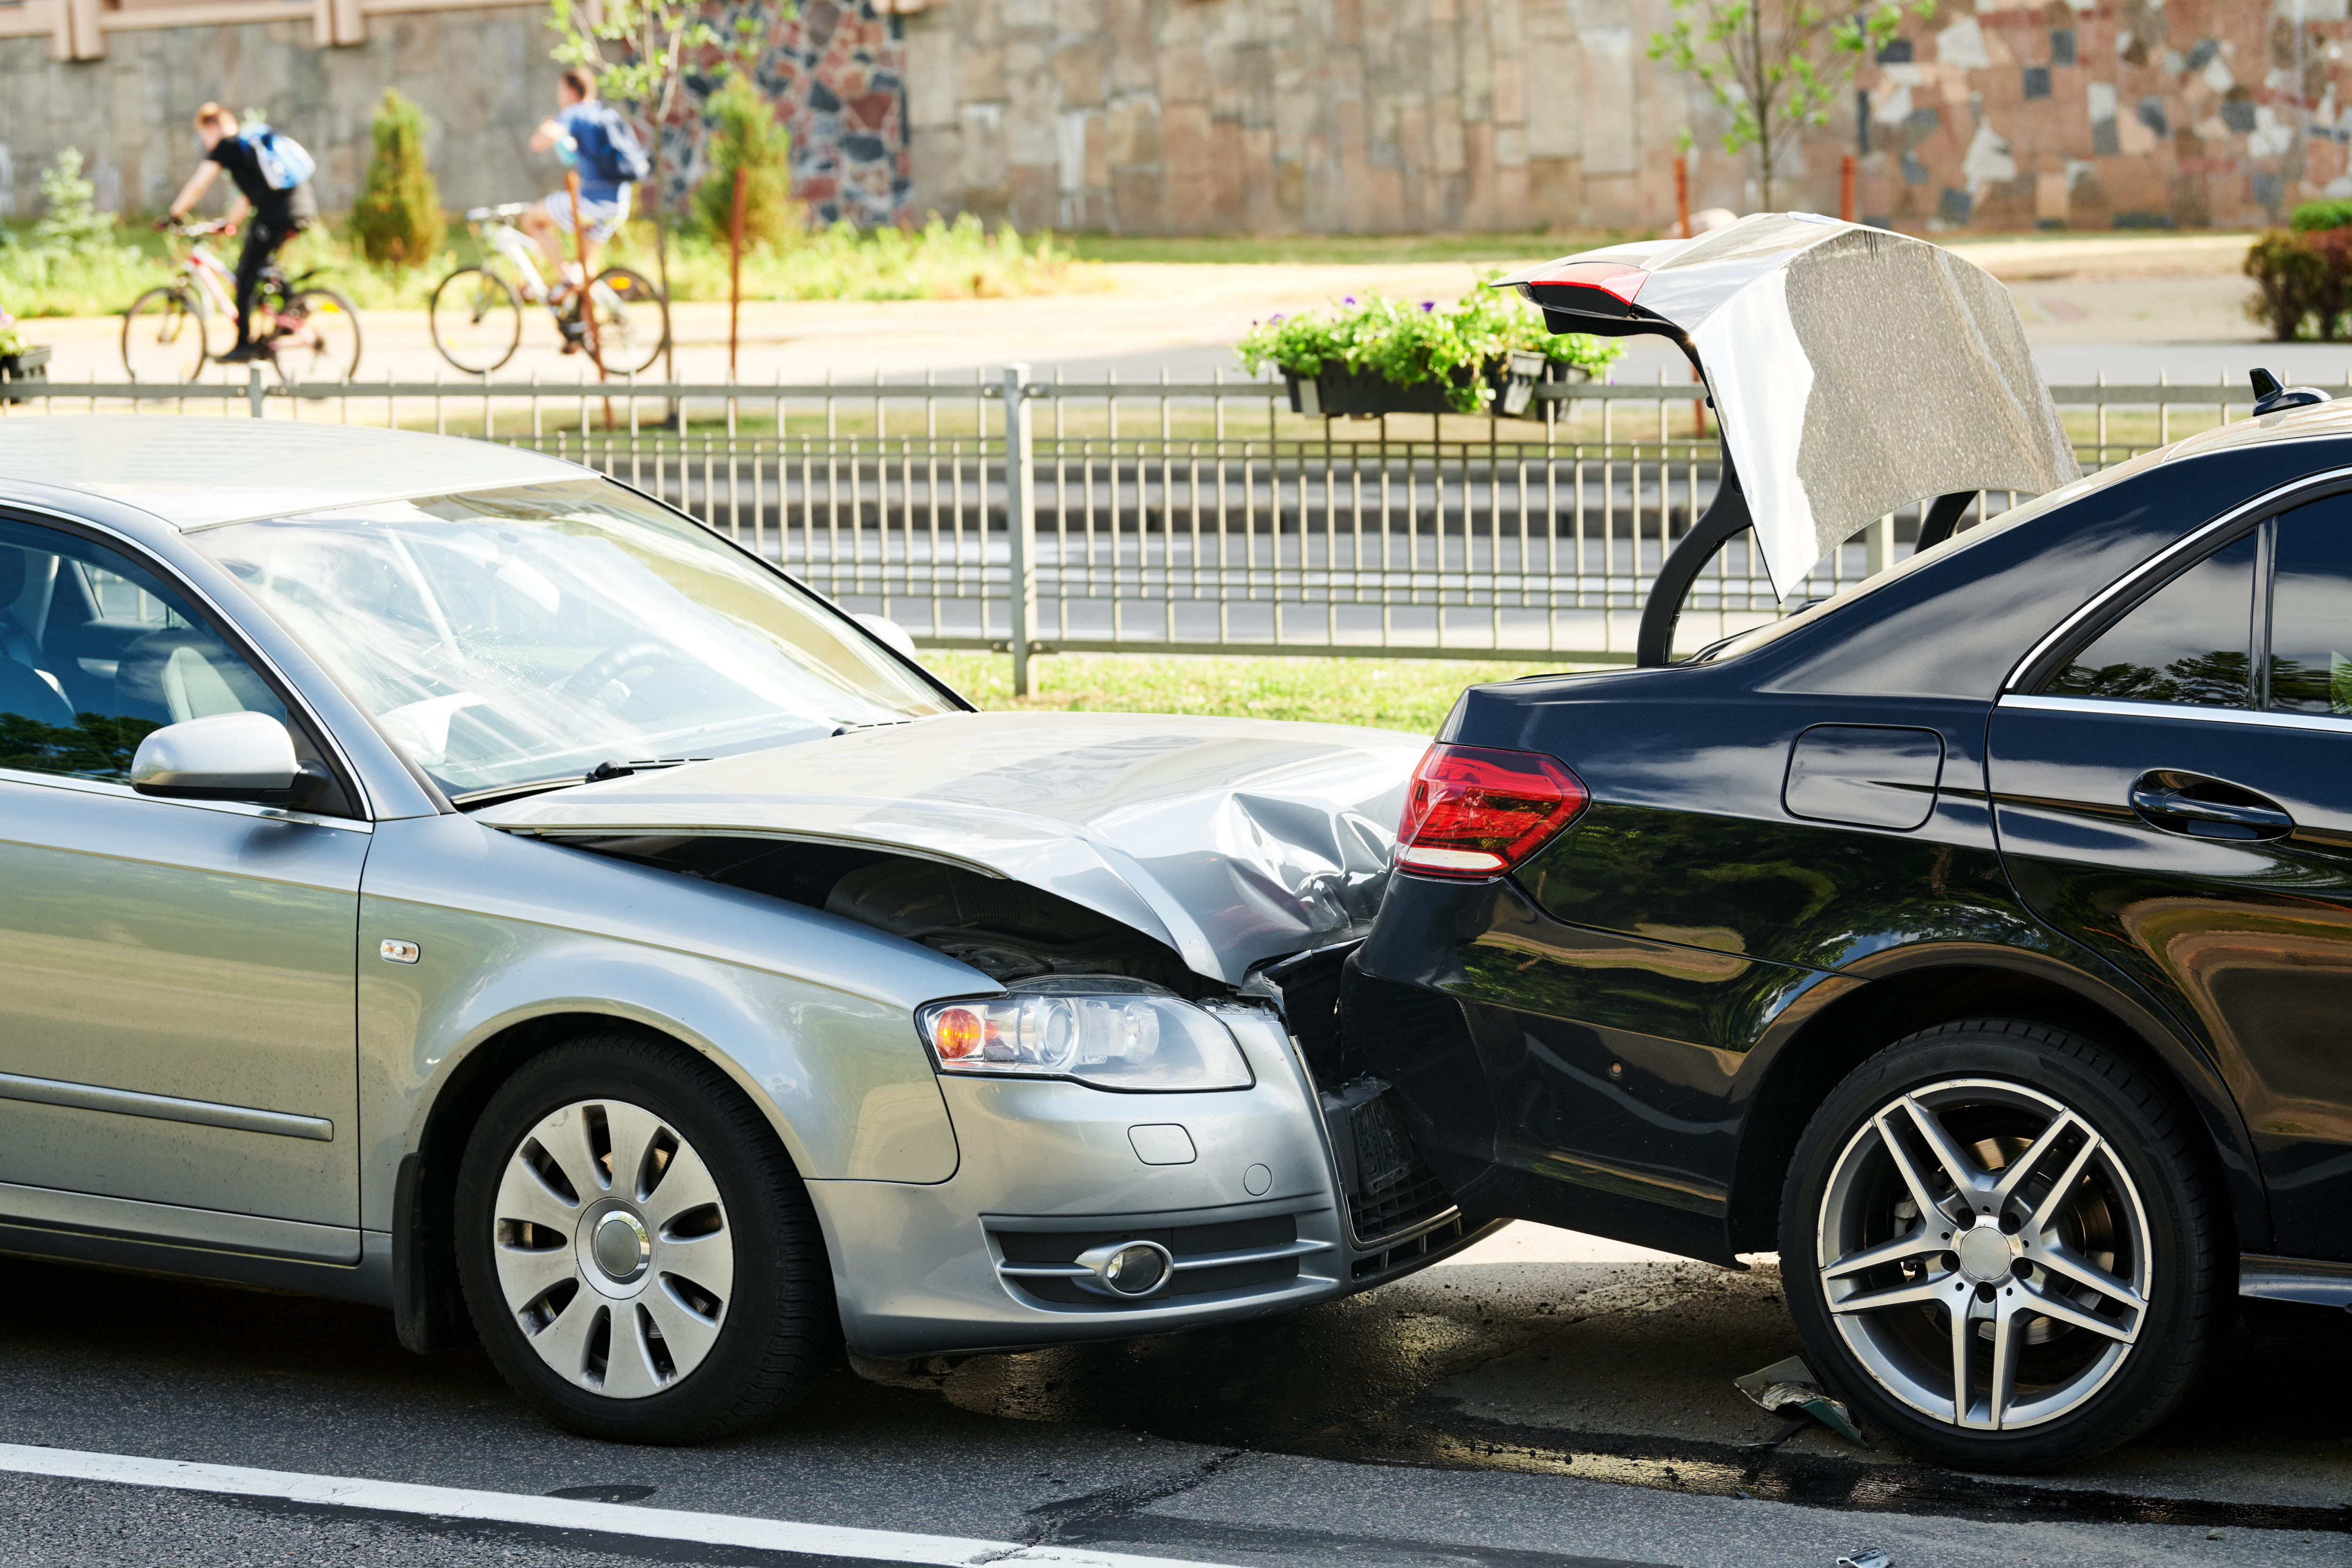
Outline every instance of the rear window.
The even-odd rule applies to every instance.
[[[2170,448],[2159,448],[2076,480],[1981,522],[1926,551],[1918,551],[1876,574],[1770,624],[1716,643],[1691,662],[1717,662],[1748,655],[1794,631],[1862,600],[1930,562],[1940,562],[2154,466],[2168,455]]]

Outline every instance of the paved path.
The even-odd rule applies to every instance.
[[[747,304],[743,310],[740,373],[745,380],[796,382],[974,376],[1017,359],[1071,379],[1200,380],[1242,374],[1229,346],[1255,321],[1354,292],[1381,291],[1410,299],[1449,299],[1475,285],[1483,268],[1446,263],[1362,266],[1123,264],[1086,268],[1089,291],[1012,300]],[[2256,362],[2299,378],[2342,383],[2352,369],[2352,345],[2265,345],[2242,308],[2252,288],[2235,270],[2244,237],[2200,236],[2175,238],[2006,240],[1962,247],[2010,281],[2046,375],[2052,382],[2142,379],[2165,370],[2182,380],[2238,379]],[[423,311],[366,310],[362,379],[456,377],[433,350]],[[117,321],[89,319],[29,322],[32,336],[55,346],[57,380],[120,379]],[[726,377],[727,307],[689,302],[675,308],[678,374],[692,382]],[[584,373],[581,359],[562,357],[553,325],[541,316],[528,321],[523,347],[499,377],[572,382]],[[1635,340],[1619,379],[1685,378],[1679,353],[1659,340]]]

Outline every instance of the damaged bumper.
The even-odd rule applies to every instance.
[[[1220,1006],[1257,1080],[1250,1089],[1125,1095],[1064,1081],[942,1080],[961,1154],[955,1176],[934,1185],[834,1180],[809,1184],[829,1240],[845,1333],[854,1352],[875,1360],[1022,1349],[1146,1333],[1264,1315],[1353,1292],[1430,1264],[1477,1237],[1443,1191],[1397,1168],[1398,1150],[1381,1142],[1393,1122],[1374,1085],[1321,1092],[1280,1014],[1264,1004]],[[1163,1247],[1171,1267],[1162,1288],[1132,1300],[1113,1295],[1077,1261],[1082,1254],[1135,1241]]]

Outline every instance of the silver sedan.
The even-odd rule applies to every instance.
[[[1335,1016],[1339,968],[1379,901],[1418,743],[1384,731],[1204,718],[981,714],[915,663],[896,627],[854,618],[720,535],[587,469],[491,445],[273,421],[14,419],[0,442],[0,1249],[372,1301],[421,1352],[475,1334],[523,1397],[574,1431],[644,1442],[705,1439],[783,1410],[847,1347],[860,1363],[1129,1335],[1286,1310],[1388,1279],[1467,1243],[1472,1229],[1423,1163],[1383,1083],[1349,1069]]]

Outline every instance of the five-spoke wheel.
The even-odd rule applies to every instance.
[[[1991,1020],[1930,1030],[1883,1051],[1841,1084],[1804,1133],[1784,1200],[1782,1267],[1792,1310],[1820,1371],[1910,1446],[1974,1468],[2036,1469],[2096,1453],[2144,1427],[2180,1395],[2202,1354],[2216,1300],[2215,1249],[2205,1178],[2179,1114],[2137,1071],[2100,1047],[2036,1025]]]
[[[617,1034],[572,1041],[531,1058],[489,1099],[466,1150],[457,1195],[458,1263],[469,1310],[486,1347],[511,1384],[554,1420],[592,1436],[632,1441],[696,1441],[748,1426],[786,1408],[823,1369],[835,1329],[828,1264],[806,1192],[773,1130],[724,1073],[671,1041]]]

